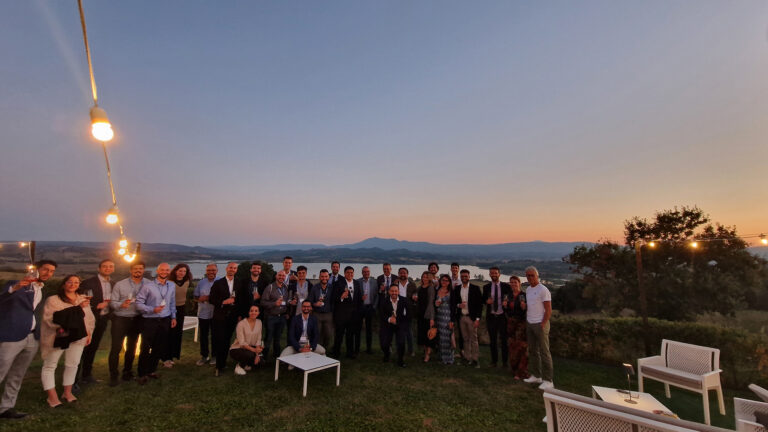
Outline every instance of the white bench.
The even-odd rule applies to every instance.
[[[548,432],[634,432],[638,431],[649,432],[686,432],[690,431],[713,432],[725,432],[725,429],[642,411],[554,389],[544,390],[543,396],[545,405]]]
[[[713,389],[717,391],[720,415],[726,415],[720,378],[719,357],[720,351],[717,349],[668,340],[662,340],[661,355],[638,359],[638,377],[639,391],[643,392],[643,378],[649,378],[664,383],[667,398],[671,397],[669,385],[674,386],[702,394],[705,423],[710,424],[709,400],[708,391]]]
[[[760,412],[768,415],[768,403],[764,402],[749,400],[738,398],[734,398],[734,412],[736,431],[745,432],[764,432],[768,431],[764,426],[756,422],[755,412]]]

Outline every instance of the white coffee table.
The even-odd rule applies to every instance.
[[[300,369],[304,372],[303,387],[303,397],[306,397],[308,374],[314,372],[330,368],[336,367],[336,386],[340,386],[340,363],[338,360],[312,352],[307,353],[299,353],[286,356],[282,356],[276,359],[275,365],[275,381],[278,380],[280,362],[282,362]]]
[[[632,402],[638,402],[634,404],[624,401],[629,398],[625,390],[621,392],[614,388],[610,388],[597,386],[592,386],[592,392],[593,398],[598,398],[609,403],[643,411],[678,418],[675,414],[648,393],[632,391]]]

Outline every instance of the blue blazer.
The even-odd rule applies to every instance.
[[[289,344],[299,353],[301,347],[299,343],[303,329],[303,322],[302,315],[300,314],[293,317],[289,326],[288,337]],[[319,325],[317,319],[314,315],[310,314],[308,319],[307,328],[307,334],[312,351],[316,349],[319,337]]]
[[[15,342],[23,340],[30,334],[30,330],[32,326],[33,317],[37,318],[34,330],[34,336],[39,341],[41,317],[44,301],[39,302],[37,309],[33,309],[34,297],[34,292],[28,291],[24,288],[13,293],[8,292],[9,288],[19,281],[10,281],[2,287],[0,294],[0,342]]]

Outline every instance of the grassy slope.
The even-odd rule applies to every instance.
[[[478,370],[459,366],[444,366],[434,362],[425,366],[417,358],[407,358],[408,366],[405,370],[381,362],[379,355],[362,354],[358,360],[342,360],[341,387],[335,387],[335,369],[310,374],[307,398],[301,398],[302,374],[281,369],[280,381],[274,382],[274,364],[243,377],[234,376],[230,369],[223,377],[215,378],[211,366],[195,367],[198,347],[192,340],[192,331],[186,331],[182,359],[172,370],[161,369],[162,379],[142,387],[133,382],[110,388],[105,382],[85,388],[77,403],[52,410],[45,405],[39,377],[41,362],[35,359],[26,377],[16,408],[34,414],[23,421],[0,421],[0,430],[37,431],[55,428],[57,432],[75,430],[125,431],[235,431],[248,429],[309,431],[362,430],[402,431],[421,430],[500,430],[519,431],[546,430],[541,421],[544,411],[540,390],[513,380],[508,372],[498,369],[483,368]],[[590,384],[623,387],[626,382],[619,369],[555,358],[555,382],[558,388],[590,396]],[[681,417],[696,421],[703,421],[700,395],[674,389],[671,401],[663,397],[663,385],[651,382],[645,388]],[[718,415],[713,392],[710,398],[713,424],[733,428],[732,392],[726,391],[727,416]],[[102,342],[95,368],[96,377],[108,378],[106,362],[108,334]],[[481,346],[481,361],[488,356],[488,347]],[[61,364],[56,379],[60,384]]]

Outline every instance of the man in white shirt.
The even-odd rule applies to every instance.
[[[553,365],[549,347],[549,335],[550,325],[549,321],[552,313],[550,292],[544,285],[540,283],[538,270],[530,265],[525,271],[526,277],[530,285],[526,292],[527,313],[526,317],[527,323],[527,338],[529,354],[529,371],[531,376],[523,381],[530,383],[541,383],[539,389],[553,388]]]
[[[77,382],[80,384],[87,384],[100,381],[92,377],[92,366],[103,335],[111,318],[109,305],[112,288],[111,274],[115,272],[115,263],[110,259],[104,259],[99,263],[98,272],[96,276],[83,280],[78,291],[79,293],[91,297],[91,308],[95,318],[96,322],[91,338],[91,343],[87,345],[83,351],[78,374],[80,378]]]

